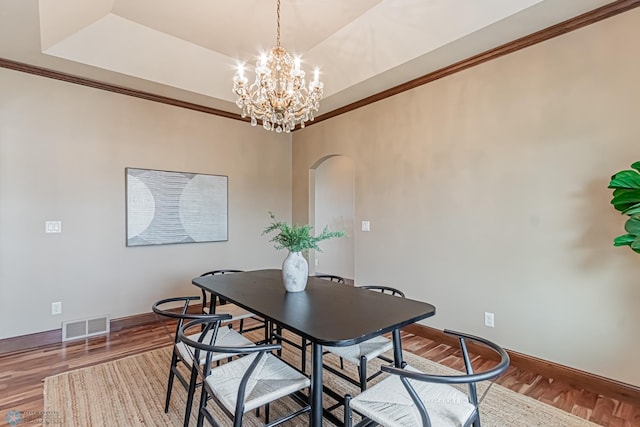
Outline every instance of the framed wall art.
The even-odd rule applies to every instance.
[[[131,168],[126,168],[126,226],[127,246],[140,246],[223,241],[228,241],[228,176]]]

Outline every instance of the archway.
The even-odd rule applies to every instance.
[[[310,260],[310,269],[317,273],[335,274],[348,279],[354,279],[354,249],[355,199],[354,188],[355,172],[354,163],[351,158],[340,155],[334,155],[322,159],[316,163],[310,172],[310,210],[310,223],[314,225],[314,229],[319,233],[326,225],[331,230],[340,230],[345,233],[345,237],[323,241],[320,245],[322,252],[315,251]]]

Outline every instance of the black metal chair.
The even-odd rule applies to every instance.
[[[266,321],[255,316],[255,314],[221,298],[218,297],[219,305],[216,304],[216,297],[205,290],[201,288],[202,298],[202,310],[203,314],[229,314],[231,317],[230,322],[239,321],[239,332],[244,333],[260,329],[264,326],[266,329]],[[230,269],[214,270],[201,274],[200,277],[211,275],[230,274],[242,272],[242,270]],[[249,318],[253,319],[263,324],[247,329],[244,328],[244,320]],[[269,338],[265,329],[265,341]]]
[[[443,331],[458,338],[465,364],[466,374],[456,375],[435,375],[422,373],[409,366],[402,368],[383,365],[381,369],[391,375],[353,398],[349,395],[345,396],[344,426],[353,427],[352,414],[353,410],[364,418],[357,426],[373,425],[390,426],[421,426],[425,427],[438,426],[468,426],[481,427],[479,406],[489,387],[479,400],[476,386],[477,382],[493,380],[508,369],[510,360],[506,351],[496,344],[483,338],[452,331]],[[475,374],[467,349],[467,341],[474,342],[489,348],[499,356],[499,362],[492,368]],[[467,392],[462,391],[454,385],[467,385]]]
[[[382,371],[377,371],[372,376],[367,376],[367,363],[373,359],[378,358],[390,363],[394,361],[382,354],[394,348],[392,341],[383,336],[379,336],[354,345],[343,347],[324,347],[325,353],[332,353],[340,358],[340,368],[344,371],[344,359],[348,360],[356,365],[358,369],[358,379],[357,381],[345,373],[327,365],[324,368],[350,382],[360,387],[361,391],[365,390],[367,386],[367,382],[380,375]],[[405,296],[403,292],[392,287],[376,285],[366,285],[359,288],[392,295],[404,298]]]
[[[346,283],[344,278],[340,276],[329,274],[317,274],[313,277],[315,277],[331,281],[337,283],[344,284]]]
[[[174,338],[174,343],[169,371],[165,405],[164,411],[168,413],[174,380],[175,376],[187,390],[187,401],[185,410],[184,427],[188,426],[195,389],[198,385],[197,380],[197,371],[193,365],[193,349],[188,348],[184,343],[179,340],[178,333],[185,320],[228,321],[230,315],[213,315],[190,312],[191,302],[200,300],[199,296],[188,296],[163,299],[153,304],[152,311],[158,315],[177,320]],[[213,339],[218,346],[235,346],[239,347],[253,345],[251,341],[232,329],[228,328],[222,328],[215,337],[210,335],[207,339]],[[216,353],[211,356],[213,362],[231,358],[234,354],[224,353]],[[187,381],[180,371],[179,364],[184,364],[190,371],[190,377]],[[193,335],[192,339],[206,338],[202,331]],[[175,303],[182,303],[182,309],[169,308],[169,305],[175,305]],[[203,364],[205,359],[200,359],[198,363]]]
[[[204,417],[214,426],[219,425],[207,407],[207,402],[212,399],[233,422],[234,427],[241,427],[244,414],[265,405],[265,421],[270,426],[278,425],[295,417],[310,412],[310,407],[304,396],[299,393],[310,386],[309,378],[271,353],[281,348],[280,344],[268,344],[249,347],[219,346],[204,339],[204,334],[220,329],[221,320],[198,319],[190,322],[182,326],[178,333],[180,340],[197,350],[195,354],[196,360],[204,353],[205,363],[199,370],[203,385],[198,414],[198,426],[202,425]],[[287,396],[292,397],[302,408],[269,423],[269,403]],[[221,353],[230,353],[244,356],[212,368],[213,355]],[[189,334],[188,330],[203,330],[203,335],[196,340]]]

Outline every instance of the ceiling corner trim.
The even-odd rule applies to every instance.
[[[142,91],[93,80],[24,63],[18,62],[3,58],[0,58],[0,67],[26,73],[93,88],[156,102],[227,118],[248,122],[248,118],[242,118],[240,114],[236,114],[210,107]]]

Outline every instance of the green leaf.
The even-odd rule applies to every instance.
[[[262,231],[263,235],[277,230],[279,233],[273,237],[270,241],[275,243],[274,247],[277,249],[287,249],[292,252],[299,252],[311,249],[321,251],[318,245],[320,241],[335,237],[341,237],[345,235],[340,231],[329,232],[327,226],[319,236],[311,236],[311,231],[313,227],[307,224],[302,226],[295,224],[293,226],[281,221],[277,221],[273,213],[269,212],[272,223]]]
[[[626,222],[624,227],[628,234],[619,236],[614,239],[614,246],[628,246],[637,253],[640,253],[640,161],[636,161],[631,166],[632,170],[623,170],[613,175],[608,187],[613,189],[613,196],[611,202],[615,209],[630,217]]]
[[[636,236],[640,235],[640,215],[634,215],[629,218],[625,224],[625,229],[628,233]]]
[[[640,190],[624,189],[619,189],[614,192],[614,196],[611,202],[615,209],[622,211],[628,209],[634,205],[640,202]]]
[[[614,246],[625,246],[629,245],[629,246],[636,240],[636,236],[630,234],[626,234],[616,237],[614,240]]]
[[[619,188],[640,189],[640,175],[637,171],[633,170],[625,170],[617,173],[613,175],[609,184],[609,188]]]
[[[638,191],[639,190],[634,189],[622,188],[615,188],[612,194],[614,197],[618,196],[622,194],[626,194],[626,193]]]
[[[638,204],[633,205],[621,212],[623,214],[631,216],[632,215],[640,213],[640,203],[636,203]]]

